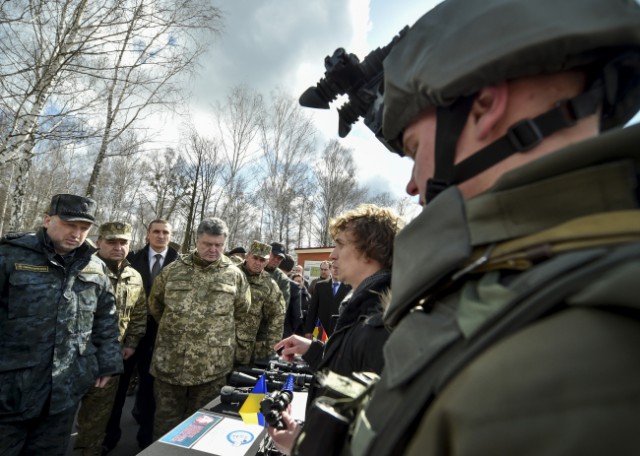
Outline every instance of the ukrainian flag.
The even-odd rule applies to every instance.
[[[266,427],[266,423],[263,415],[260,411],[260,404],[267,394],[267,387],[265,375],[263,374],[258,380],[247,398],[241,407],[239,413],[242,419],[245,424],[258,424]]]
[[[294,378],[292,374],[289,374],[285,383],[281,389],[282,391],[286,391],[285,390],[293,392],[294,388]]]
[[[321,323],[320,319],[318,318],[312,335],[314,340],[318,340],[322,342],[326,342],[328,340],[328,336],[326,332]]]

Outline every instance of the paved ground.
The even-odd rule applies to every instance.
[[[135,398],[135,396],[127,396],[123,409],[121,421],[122,437],[117,447],[112,450],[109,454],[109,456],[132,456],[136,455],[141,451],[138,446],[135,436],[137,431],[138,426],[131,414]],[[74,425],[71,440],[66,456],[76,456],[79,452],[73,453],[73,446],[77,432]]]

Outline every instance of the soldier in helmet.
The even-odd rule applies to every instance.
[[[109,222],[100,226],[97,242],[98,250],[96,254],[109,267],[107,272],[115,294],[122,347],[123,359],[127,360],[134,354],[139,342],[145,333],[147,316],[146,311],[146,298],[141,275],[130,266],[126,258],[132,233],[131,224],[118,222]],[[77,419],[78,436],[74,444],[74,449],[80,449],[83,455],[100,455],[106,427],[118,387],[118,377],[102,388],[93,388],[83,397]]]
[[[103,389],[113,375],[122,373],[122,359],[114,294],[103,262],[91,254],[95,251],[85,240],[95,220],[96,201],[72,194],[58,194],[53,197],[42,228],[36,233],[7,236],[0,241],[0,455],[34,454],[49,455],[64,455],[68,444],[76,410],[81,398],[93,386]]]
[[[251,299],[252,305],[247,317],[253,329],[249,341],[253,347],[250,360],[266,358],[275,353],[273,347],[282,338],[286,309],[286,305],[280,289],[269,273],[264,270],[271,254],[271,246],[254,240],[251,245],[244,261],[238,266],[246,275],[251,291]],[[264,337],[256,340],[261,321],[264,326]]]
[[[588,454],[637,454],[640,450],[636,427],[640,409],[639,321],[640,217],[638,191],[640,126],[620,129],[640,108],[640,5],[634,0],[571,0],[564,1],[488,0],[482,1],[446,0],[422,17],[393,47],[384,62],[383,138],[389,146],[415,163],[406,191],[425,205],[423,212],[399,234],[395,242],[393,296],[384,318],[393,331],[385,347],[385,368],[361,412],[350,413],[345,407],[339,411],[344,417],[356,417],[349,448],[353,455]],[[307,454],[302,447],[313,440],[311,431],[293,453]],[[325,438],[323,451],[333,452]]]

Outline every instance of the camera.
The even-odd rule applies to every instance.
[[[282,412],[287,409],[293,398],[293,392],[288,390],[282,390],[264,397],[260,404],[260,411],[269,425],[278,429],[285,429],[286,427],[282,419]]]
[[[351,127],[360,117],[364,117],[365,124],[375,133],[376,137],[389,147],[382,135],[382,103],[381,99],[384,79],[383,62],[393,47],[409,30],[408,25],[396,35],[388,45],[376,49],[369,53],[361,63],[356,55],[348,53],[342,48],[337,48],[333,55],[325,58],[325,74],[315,87],[310,87],[299,97],[299,102],[302,106],[323,109],[329,109],[329,104],[340,95],[347,95],[349,100],[343,106],[338,109],[339,119],[339,136],[344,138],[351,131]]]

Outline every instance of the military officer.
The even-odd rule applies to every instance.
[[[6,236],[0,243],[0,455],[34,454],[64,455],[69,441],[75,413],[80,400],[92,386],[103,388],[112,376],[122,372],[122,359],[114,294],[103,262],[93,255],[94,250],[86,240],[89,230],[95,222],[96,202],[92,199],[70,194],[58,194],[53,197],[42,228],[36,233]]]
[[[266,335],[265,340],[256,341],[251,360],[265,358],[275,353],[272,348],[280,340],[283,333],[286,304],[278,286],[268,273],[264,270],[271,253],[271,246],[257,241],[253,241],[244,261],[239,268],[245,273],[251,289],[251,299],[252,303],[250,311],[247,317],[255,329],[253,340],[255,340],[261,321],[265,321]]]
[[[126,259],[129,251],[132,229],[128,223],[108,222],[99,227],[99,236],[96,242],[99,250],[96,254],[109,267],[107,272],[115,293],[122,350],[124,360],[129,359],[135,352],[138,343],[145,334],[146,322],[146,299],[141,274],[131,267]],[[77,419],[78,434],[73,448],[81,450],[83,455],[100,455],[106,427],[118,386],[118,376],[102,388],[93,388],[83,397]]]
[[[235,364],[248,364],[251,351],[248,341],[253,330],[246,318],[251,302],[249,286],[245,276],[223,253],[228,235],[227,223],[218,218],[207,218],[200,223],[197,230],[196,249],[189,254],[181,257],[161,271],[154,281],[149,298],[151,314],[158,323],[158,332],[152,359],[151,373],[155,378],[155,389],[156,409],[154,421],[154,439],[159,438],[199,408],[218,396]]]

